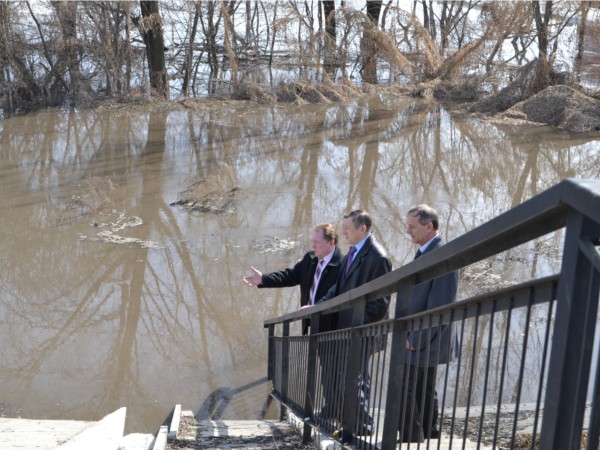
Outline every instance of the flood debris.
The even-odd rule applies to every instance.
[[[236,203],[242,190],[236,184],[234,172],[228,164],[221,163],[211,169],[210,174],[195,182],[183,191],[178,194],[178,199],[170,204],[170,206],[180,206],[191,212],[206,213],[219,215],[235,213]]]
[[[238,187],[234,187],[227,189],[220,189],[209,192],[206,194],[199,196],[194,192],[197,186],[193,185],[183,193],[180,199],[174,202],[170,203],[170,206],[181,206],[193,212],[217,214],[231,214],[235,210],[234,206],[238,193],[241,189]]]
[[[282,239],[275,237],[267,237],[252,241],[251,247],[259,253],[268,253],[281,251],[288,250],[298,247],[301,243],[299,241],[290,239]]]
[[[80,210],[82,215],[87,214],[112,206],[116,200],[123,196],[118,184],[108,177],[102,177],[95,176],[88,177],[81,181],[76,192],[66,202],[68,208]]]
[[[101,229],[94,235],[89,236],[80,232],[79,239],[83,241],[100,242],[121,245],[137,245],[143,248],[157,249],[161,247],[154,241],[141,239],[134,237],[123,236],[117,233],[125,230],[128,228],[136,228],[144,223],[142,219],[136,216],[127,216],[122,212],[113,210],[108,216],[106,222],[101,222],[94,219],[90,224],[91,227]]]
[[[521,119],[556,126],[572,132],[589,132],[600,131],[600,101],[568,86],[558,85],[548,87],[541,92],[514,106],[501,115],[501,118],[510,118]]]
[[[473,112],[488,114],[494,117],[494,121],[513,121],[518,120],[550,125],[573,132],[589,132],[600,131],[600,100],[592,93],[588,92],[579,85],[573,82],[571,75],[566,72],[556,72],[551,69],[548,64],[539,60],[535,60],[518,70],[516,79],[498,93],[482,98],[474,103],[469,109]]]
[[[325,104],[343,101],[353,98],[364,93],[347,78],[343,78],[340,82],[335,83],[324,73],[322,80],[302,80],[283,82],[280,83],[273,89],[260,83],[248,81],[242,82],[232,94],[232,98],[236,100],[245,100],[265,104],[285,103],[298,104]]]
[[[208,420],[198,421],[191,415],[182,414],[177,438],[167,444],[167,449],[201,449],[214,448],[275,450],[280,449],[309,449],[314,448],[312,444],[303,444],[301,434],[285,422],[281,422],[270,420]]]

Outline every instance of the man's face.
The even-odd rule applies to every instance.
[[[423,226],[419,221],[419,217],[414,215],[407,215],[407,233],[411,238],[412,242],[421,246],[429,241],[433,237],[435,236],[435,230],[433,230],[433,224],[429,222]]]
[[[318,231],[314,231],[311,237],[312,248],[315,254],[318,259],[322,259],[334,250],[335,244],[333,240],[328,242],[325,238],[322,230]]]
[[[344,219],[342,229],[345,240],[349,245],[354,245],[364,239],[366,235],[366,225],[361,225],[356,229],[350,216],[349,218]]]

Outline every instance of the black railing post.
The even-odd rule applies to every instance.
[[[388,382],[385,410],[384,425],[382,437],[382,448],[387,449],[396,447],[401,410],[402,406],[400,400],[402,396],[402,389],[404,384],[406,339],[408,328],[406,322],[401,320],[394,320],[393,327]],[[402,281],[397,292],[395,312],[394,318],[400,315],[404,316],[411,298],[414,281],[413,277]]]
[[[313,419],[313,411],[315,403],[316,385],[316,371],[318,347],[318,339],[317,335],[319,331],[320,314],[313,314],[310,319],[310,332],[308,350],[308,357],[306,379],[306,386],[303,416],[305,420],[303,430],[303,442],[308,443],[311,437],[312,431],[310,424],[306,422],[306,418],[310,418]]]
[[[289,353],[289,339],[290,323],[287,321],[283,323],[282,339],[281,366],[281,400],[284,405],[287,401],[289,378],[289,366],[290,362]],[[283,407],[280,411],[280,420],[284,420],[283,414],[284,412]]]
[[[268,358],[267,379],[271,382],[274,378],[275,351],[274,338],[274,333],[275,325],[271,323],[268,327]]]
[[[561,271],[559,284],[555,323],[541,431],[541,448],[557,450],[579,449],[585,408],[598,305],[599,285],[599,274],[589,256],[597,253],[591,242],[597,243],[600,237],[600,224],[595,223],[573,210],[568,214]]]
[[[352,328],[348,352],[348,359],[346,364],[345,383],[344,399],[342,415],[342,442],[351,442],[353,433],[356,423],[356,414],[359,398],[359,374],[361,369],[362,359],[361,351],[362,331],[354,328],[364,323],[364,313],[366,302],[365,298],[355,304],[352,311]]]

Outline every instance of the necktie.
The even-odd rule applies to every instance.
[[[310,291],[310,299],[309,297],[310,304],[314,304],[315,300],[315,296],[319,281],[320,281],[320,277],[322,270],[323,269],[325,260],[321,259],[318,264],[315,272],[312,285]]]
[[[356,251],[356,247],[354,246],[350,246],[347,258],[345,269],[345,275],[347,275],[352,264],[354,255]]]
[[[416,259],[422,255],[422,253],[420,249],[416,252],[414,259]]]

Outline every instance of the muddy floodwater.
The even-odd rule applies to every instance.
[[[377,239],[388,249],[395,268],[411,260],[415,250],[405,235],[404,213],[411,205],[426,202],[440,210],[443,238],[450,240],[568,177],[600,178],[600,143],[595,136],[570,135],[552,128],[489,123],[452,114],[435,103],[379,95],[340,104],[293,106],[226,105],[222,108],[204,111],[149,112],[136,107],[113,107],[94,110],[48,110],[0,120],[0,416],[57,419],[98,419],[122,406],[128,407],[128,432],[155,432],[177,402],[204,418],[257,418],[267,409],[266,336],[262,321],[297,309],[299,297],[298,289],[260,290],[242,284],[251,264],[264,272],[289,266],[308,250],[311,225],[322,222],[340,223],[343,213],[360,207],[371,212]],[[559,268],[561,236],[552,234],[535,242],[536,253],[516,248],[508,257],[466,270],[461,285],[462,297],[490,286],[550,274]]]

